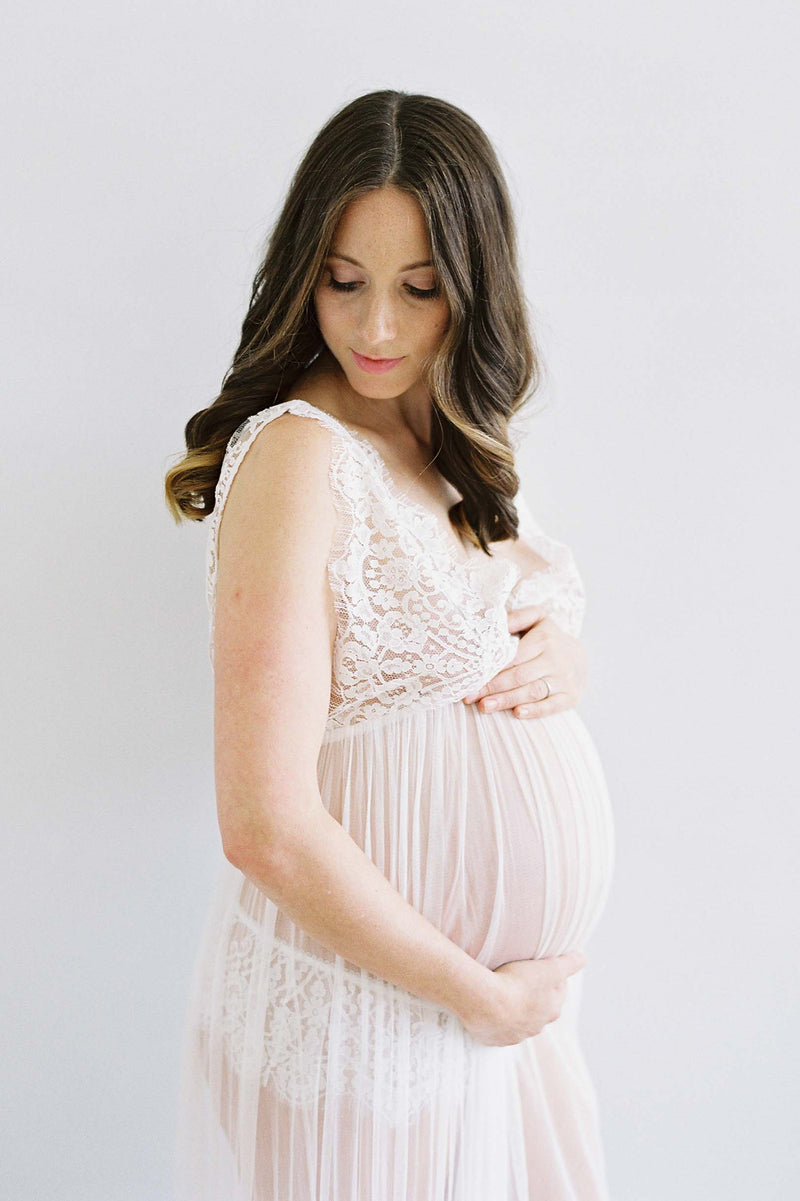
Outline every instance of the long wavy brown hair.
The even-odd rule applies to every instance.
[[[424,376],[436,419],[431,423],[437,467],[464,498],[448,511],[453,527],[489,554],[488,543],[518,536],[518,519],[513,500],[519,485],[507,423],[540,385],[540,366],[519,274],[516,231],[509,195],[497,155],[484,131],[462,109],[433,96],[383,89],[356,98],[334,114],[317,134],[295,172],[282,210],[269,235],[265,257],[257,271],[239,345],[216,400],[189,418],[184,431],[187,453],[165,474],[166,501],[175,519],[201,520],[214,510],[216,485],[229,438],[246,418],[290,396],[292,383],[325,347],[312,300],[338,223],[349,202],[373,190],[392,184],[416,198],[427,222],[433,264],[450,310],[449,327]]]

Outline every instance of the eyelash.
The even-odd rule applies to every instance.
[[[336,291],[350,293],[358,286],[358,281],[341,282],[336,280],[330,275],[326,285]],[[425,290],[416,288],[410,284],[406,286],[410,294],[416,298],[423,299],[432,299],[438,296],[440,292],[438,285],[432,289]]]

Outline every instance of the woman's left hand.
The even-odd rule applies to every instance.
[[[510,633],[522,632],[515,657],[506,667],[484,685],[480,691],[463,698],[464,703],[477,703],[481,713],[511,708],[515,716],[522,718],[541,717],[573,707],[579,702],[585,690],[587,674],[587,657],[582,642],[567,633],[539,606],[524,606],[507,614]],[[544,681],[544,677],[549,681],[550,695]]]

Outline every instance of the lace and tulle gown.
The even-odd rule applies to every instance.
[[[485,967],[585,948],[607,899],[614,862],[613,820],[604,775],[595,745],[575,708],[526,721],[505,710],[486,714],[462,702],[514,658],[519,636],[508,632],[507,611],[527,603],[542,604],[567,632],[579,635],[586,598],[572,552],[542,531],[520,491],[516,498],[522,538],[548,565],[524,577],[518,564],[479,551],[458,561],[435,514],[402,494],[370,439],[307,402],[295,398],[264,409],[241,424],[228,443],[208,527],[208,584],[212,666],[217,527],[238,464],[262,428],[286,411],[315,420],[331,431],[329,481],[338,516],[327,567],[337,615],[329,712],[316,769],[322,802],[407,901]],[[491,1047],[472,1039],[456,1016],[326,950],[283,913],[256,884],[223,858],[201,941],[190,992],[181,1071],[176,1164],[177,1201],[602,1201],[608,1197],[596,1094],[579,1042],[577,1022],[584,970],[569,976],[563,1012],[537,1035],[507,1047]]]

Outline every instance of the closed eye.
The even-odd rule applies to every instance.
[[[406,286],[411,294],[424,299],[433,298],[439,295],[440,289],[438,285],[430,289],[419,289],[410,284]]]
[[[440,290],[438,285],[431,289],[419,289],[407,283],[405,286],[410,295],[422,299],[432,299],[440,294]],[[326,284],[334,290],[341,292],[352,292],[361,285],[358,281],[352,281],[344,282],[336,280],[330,275]]]

